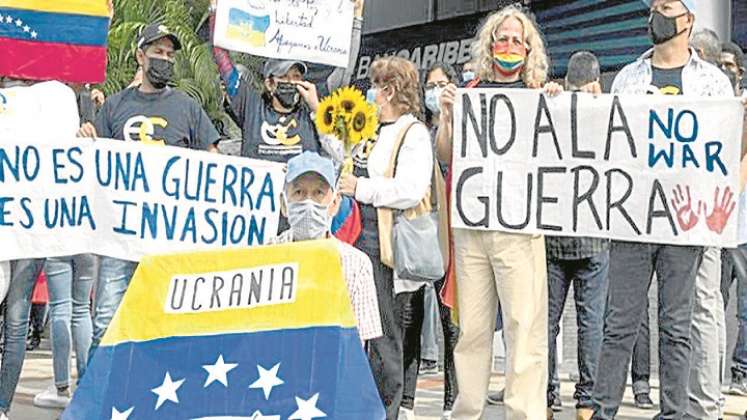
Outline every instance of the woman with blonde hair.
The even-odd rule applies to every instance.
[[[412,62],[398,57],[388,57],[375,60],[371,69],[371,87],[367,96],[378,107],[380,126],[376,141],[360,144],[354,152],[354,174],[342,177],[338,183],[341,194],[354,197],[360,205],[362,232],[355,246],[366,253],[372,261],[384,336],[368,342],[369,358],[374,378],[387,413],[387,420],[397,420],[403,394],[403,337],[399,322],[402,307],[412,305],[419,295],[422,304],[422,293],[417,294],[423,284],[395,278],[393,270],[391,233],[394,213],[414,208],[428,195],[434,169],[434,160],[430,133],[421,119],[420,83],[417,70]]]
[[[546,411],[548,332],[548,300],[544,240],[541,236],[477,230],[453,229],[453,252],[460,334],[454,354],[459,392],[451,415],[454,420],[480,419],[483,413],[492,365],[492,345],[497,306],[500,300],[507,354],[504,405],[507,419],[540,419],[552,414]],[[551,96],[563,90],[557,83],[546,83],[549,65],[543,41],[536,24],[529,14],[516,6],[509,6],[489,16],[483,24],[473,45],[473,64],[477,77],[467,84],[466,88],[543,88]],[[457,86],[449,85],[441,96],[441,121],[437,138],[439,159],[451,161],[453,107]]]

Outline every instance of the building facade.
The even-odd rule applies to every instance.
[[[475,0],[377,0],[366,4],[363,42],[354,77],[360,83],[367,79],[372,61],[381,55],[397,55],[411,60],[423,71],[438,60],[460,67],[470,59],[470,47],[481,22],[489,13],[516,1]],[[617,71],[651,46],[647,31],[648,6],[643,0],[523,0],[522,5],[534,13],[546,40],[551,58],[551,74],[558,78],[564,75],[569,57],[574,51],[585,50],[593,52],[599,57],[604,72],[611,73]],[[697,26],[713,29],[723,38],[732,33],[743,47],[747,46],[747,0],[710,0],[699,2]]]

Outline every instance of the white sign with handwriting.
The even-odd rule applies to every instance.
[[[219,0],[217,7],[214,41],[218,47],[265,57],[298,60],[319,63],[339,67],[347,67],[349,58],[352,29],[354,3],[349,0]]]

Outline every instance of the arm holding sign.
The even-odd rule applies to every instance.
[[[222,80],[224,81],[230,105],[236,118],[235,122],[239,127],[243,126],[245,115],[245,103],[249,95],[254,95],[258,101],[259,93],[253,92],[251,87],[254,83],[251,72],[242,75],[234,64],[229,54],[228,50],[218,47],[213,44],[212,49],[213,56],[216,63]],[[217,0],[211,0],[209,22],[211,43],[213,40],[215,31],[216,9]]]
[[[441,112],[439,118],[439,126],[436,135],[436,148],[437,158],[443,162],[451,162],[452,152],[453,126],[453,107],[456,95],[456,86],[450,83],[443,91],[440,98]]]
[[[99,137],[106,138],[114,138],[108,123],[108,117],[111,112],[112,104],[110,100],[103,103],[104,104],[97,114],[93,123],[89,122],[82,124],[77,134],[78,137],[82,137],[95,139]]]
[[[353,27],[351,37],[351,42],[349,60],[347,67],[343,68],[339,67],[334,70],[327,79],[327,86],[328,92],[332,92],[341,87],[349,84],[353,75],[360,50],[363,19],[363,11],[365,0],[352,0],[355,1]]]

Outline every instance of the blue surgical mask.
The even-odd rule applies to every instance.
[[[475,73],[472,71],[466,71],[462,73],[462,78],[465,83],[472,81],[474,78],[475,80]]]
[[[367,92],[366,97],[367,102],[374,104],[376,103],[376,97],[378,93],[378,89],[374,87],[370,87]]]
[[[434,114],[440,114],[440,105],[439,100],[442,92],[442,88],[435,87],[431,88],[425,90],[425,104],[426,108]]]

